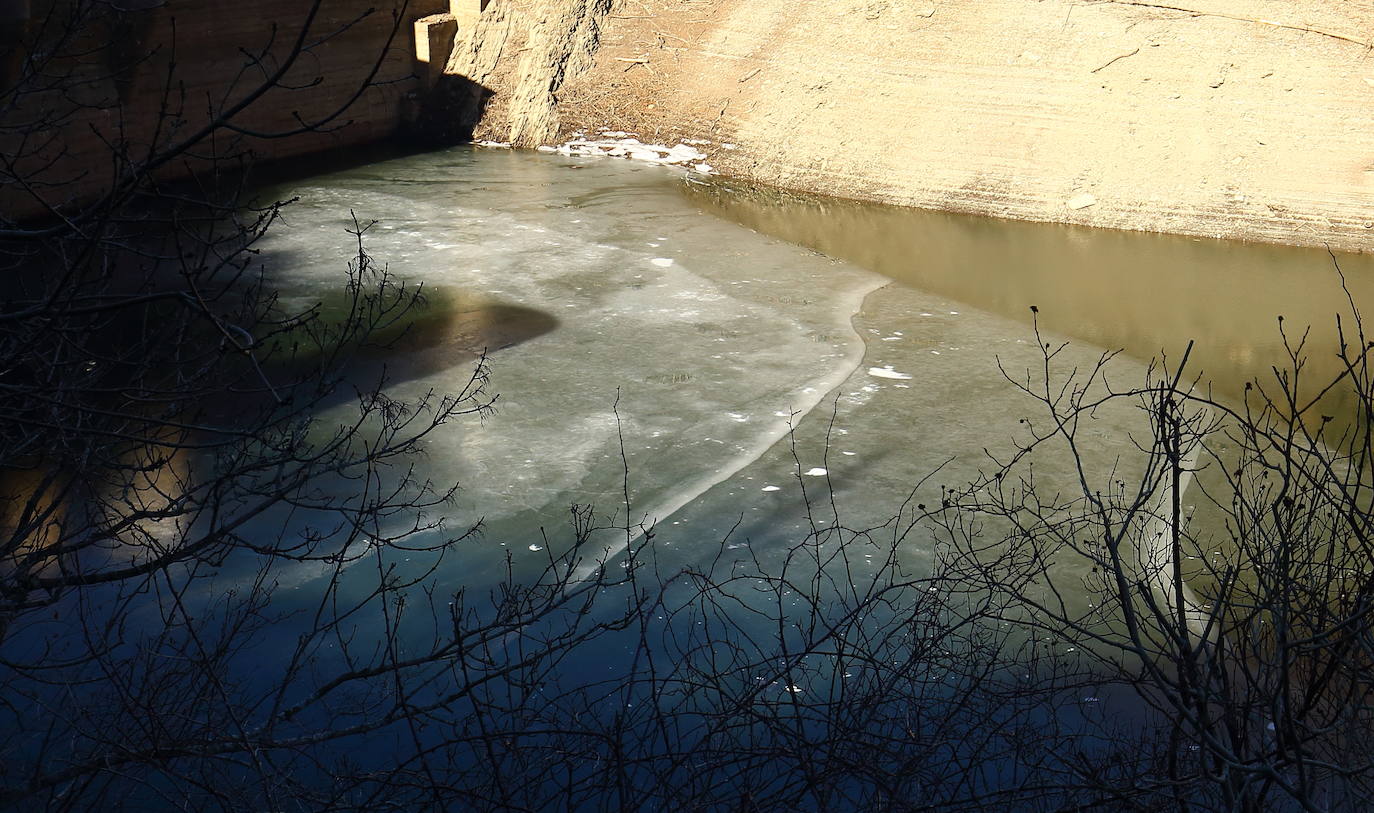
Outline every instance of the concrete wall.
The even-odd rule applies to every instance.
[[[136,158],[152,143],[175,143],[200,129],[218,113],[245,102],[263,78],[283,64],[304,26],[309,0],[175,0],[113,4],[50,0],[8,1],[4,11],[11,20],[5,31],[14,50],[37,60],[52,56],[44,71],[64,77],[45,88],[43,80],[26,83],[17,95],[13,83],[21,72],[9,63],[0,151],[17,158],[16,172],[0,180],[0,200],[8,217],[22,217],[108,187],[122,168],[110,157],[125,149]],[[373,0],[324,0],[308,31],[307,48],[278,87],[255,99],[232,120],[239,132],[219,131],[214,141],[162,168],[165,178],[207,167],[206,157],[236,154],[269,161],[368,143],[394,135],[415,117],[423,87],[417,80],[412,20],[448,8],[446,0],[412,0],[406,8]],[[16,175],[30,184],[21,189]]]
[[[1374,247],[1374,7],[1372,0],[848,0],[821,3],[790,0],[637,0],[621,3],[605,20],[594,67],[565,81],[558,94],[562,138],[575,129],[629,130],[647,140],[710,139],[709,164],[737,177],[840,196],[1013,218],[1368,250]],[[494,102],[487,137],[501,139],[513,130]],[[532,8],[550,0],[494,0],[491,7]],[[497,99],[516,90],[493,74]]]

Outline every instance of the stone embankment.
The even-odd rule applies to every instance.
[[[541,145],[604,129],[633,132],[647,142],[710,141],[702,147],[717,170],[746,180],[845,197],[1030,220],[1365,250],[1374,249],[1374,2],[1313,0],[843,0],[825,3],[761,0],[491,0],[477,24],[460,33],[449,67],[493,91],[479,137]]]

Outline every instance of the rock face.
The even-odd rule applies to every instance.
[[[499,122],[500,139],[522,146],[538,146],[555,140],[559,132],[558,95],[567,80],[593,67],[603,28],[615,0],[527,0],[523,2],[493,1],[469,32],[460,32],[448,70],[450,75],[466,77],[478,87],[501,86],[505,92],[497,93],[486,112],[492,122]]]
[[[5,38],[3,69],[4,118],[0,123],[0,152],[17,162],[0,176],[0,201],[8,217],[31,215],[109,187],[115,154],[143,155],[151,143],[172,144],[204,127],[213,118],[246,102],[263,78],[284,67],[313,5],[309,0],[127,0],[121,3],[79,3],[72,0],[4,1],[0,8],[0,32]],[[394,134],[412,117],[420,94],[412,20],[449,9],[444,0],[412,0],[402,13],[401,4],[371,0],[325,0],[308,26],[304,52],[290,64],[278,86],[252,101],[214,141],[163,166],[163,177],[175,177],[206,165],[206,152],[274,160],[368,143]],[[40,68],[21,82],[24,58]]]
[[[577,130],[625,130],[653,142],[709,138],[709,162],[720,171],[750,180],[847,197],[1016,218],[1367,250],[1374,247],[1374,3],[1369,0],[1160,0],[978,0],[844,0],[822,3],[768,0],[635,0],[608,13],[598,36],[572,40],[602,46],[581,66],[583,46],[560,50],[537,45],[520,57],[506,50],[500,61],[520,66],[484,73],[495,93],[483,131],[491,139],[553,142]],[[469,69],[494,52],[482,28],[507,26],[502,46],[527,41],[540,15],[561,31],[591,3],[586,0],[493,0],[465,51]],[[557,97],[558,126],[540,108],[532,127],[530,110]]]

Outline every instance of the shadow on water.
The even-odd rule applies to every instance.
[[[1190,365],[1223,396],[1240,398],[1248,380],[1273,380],[1272,368],[1289,365],[1279,324],[1295,343],[1308,328],[1306,377],[1309,382],[1331,381],[1343,368],[1337,356],[1336,316],[1348,317],[1350,308],[1330,256],[1325,250],[1015,221],[822,198],[728,183],[687,185],[689,197],[711,214],[870,269],[903,284],[963,301],[975,307],[1029,323],[1031,305],[1038,306],[1040,324],[1055,332],[1142,359],[1179,358],[1190,340],[1196,341]],[[1337,254],[1336,258],[1356,307],[1374,315],[1374,254]]]
[[[306,384],[312,414],[355,400],[384,377],[388,386],[423,378],[556,330],[559,320],[544,311],[498,301],[482,295],[443,287],[426,288],[423,299],[405,310],[400,317],[355,346],[342,349],[344,386],[336,386],[322,395],[307,386],[321,363],[320,352],[297,351],[288,362],[264,365],[266,376],[277,383],[299,380]],[[10,460],[0,471],[0,541],[11,540],[0,563],[1,574],[28,558],[44,561],[43,551],[61,539],[60,526],[82,510],[75,504],[99,491],[81,483],[80,473],[56,466],[47,459]],[[123,490],[123,501],[140,509],[159,510],[159,495],[185,488],[193,481],[190,445],[215,442],[216,433],[203,431],[186,438],[170,430],[150,432],[146,442],[131,441],[114,452],[134,478]],[[244,368],[241,377],[251,386],[230,388],[198,404],[193,415],[181,416],[197,424],[229,426],[251,422],[272,408],[268,393]],[[320,319],[344,320],[349,315],[344,292],[320,298]],[[122,539],[109,544],[129,547],[112,555],[137,555],[138,542]],[[136,408],[125,401],[106,405],[138,415]],[[117,342],[119,329],[138,330],[137,325],[122,325],[111,329]]]
[[[368,389],[384,376],[388,387],[424,378],[547,334],[559,326],[558,318],[544,311],[498,300],[480,293],[443,286],[425,286],[421,300],[407,307],[400,317],[370,334],[364,341],[343,350],[347,362],[342,374],[348,383]],[[299,350],[286,361],[271,365],[274,376],[289,378],[308,373],[320,363],[317,354]],[[348,319],[347,295],[341,291],[320,297],[319,316],[326,323]],[[314,408],[324,410],[357,397],[353,387],[339,387]]]

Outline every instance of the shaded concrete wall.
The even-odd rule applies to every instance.
[[[0,150],[18,161],[0,186],[0,201],[9,216],[24,216],[107,187],[121,170],[120,153],[138,158],[154,143],[172,144],[204,127],[215,116],[244,102],[264,78],[281,67],[304,29],[306,46],[277,87],[252,100],[214,140],[161,169],[164,177],[183,175],[209,165],[208,158],[233,154],[270,161],[364,144],[394,135],[416,118],[424,87],[418,80],[412,20],[448,8],[446,0],[414,0],[407,4],[358,0],[325,0],[305,30],[310,0],[131,0],[120,5],[72,0],[3,0],[10,54],[45,61],[43,72],[58,79],[27,81],[16,94],[14,83],[22,71],[13,57],[6,63],[5,104],[0,120]]]

